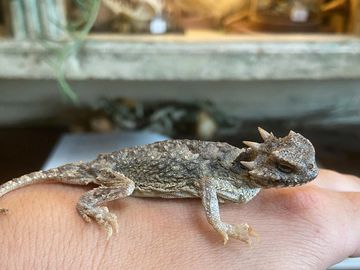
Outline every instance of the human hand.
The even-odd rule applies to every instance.
[[[0,200],[1,207],[10,209],[9,214],[0,216],[0,269],[146,269],[316,269],[324,269],[350,256],[360,256],[360,179],[322,169],[318,178],[313,182],[302,187],[264,190],[245,206],[229,203],[221,205],[221,214],[224,221],[235,224],[248,222],[255,230],[260,237],[250,246],[235,240],[230,240],[226,247],[222,243],[222,239],[207,222],[200,200],[192,199],[173,200],[128,198],[107,204],[110,210],[118,216],[120,232],[107,241],[105,232],[98,225],[85,223],[77,213],[75,208],[78,198],[86,191],[84,187],[49,184],[33,185],[8,194]]]

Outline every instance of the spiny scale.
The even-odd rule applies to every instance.
[[[254,169],[256,164],[255,163],[254,161],[240,161],[240,163],[250,170],[253,170]]]
[[[261,146],[261,144],[256,142],[248,141],[243,141],[244,144],[255,150],[259,150]]]
[[[261,136],[264,141],[268,139],[268,138],[272,136],[273,135],[260,127],[258,127],[258,130]]]

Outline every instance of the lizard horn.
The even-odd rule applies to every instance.
[[[255,162],[251,161],[240,161],[241,164],[250,170],[253,170],[255,167]]]
[[[247,146],[248,146],[253,149],[255,150],[259,150],[261,145],[260,143],[248,141],[243,141],[243,143]]]
[[[273,135],[260,127],[258,127],[258,130],[261,136],[264,141],[271,137]]]

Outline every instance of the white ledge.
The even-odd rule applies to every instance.
[[[81,80],[87,79],[130,80],[195,80],[199,81],[224,80],[281,80],[304,79],[360,79],[360,38],[348,36],[322,35],[268,35],[264,34],[248,35],[227,35],[197,32],[184,35],[146,36],[115,36],[101,35],[89,37],[78,53],[70,58],[66,65],[66,74],[68,79]],[[48,79],[53,78],[54,74],[46,61],[51,53],[41,45],[25,41],[19,41],[3,39],[0,44],[0,78],[13,79]]]

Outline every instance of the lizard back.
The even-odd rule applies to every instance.
[[[198,188],[196,188],[196,181],[205,177],[210,177],[230,180],[237,177],[230,169],[233,162],[243,150],[222,142],[214,142],[191,140],[167,140],[146,145],[123,149],[112,153],[99,155],[98,158],[89,164],[95,172],[105,165],[110,166],[112,170],[123,174],[135,182],[135,186],[134,196],[144,196],[151,197],[155,195],[169,198],[174,197],[198,197]]]

